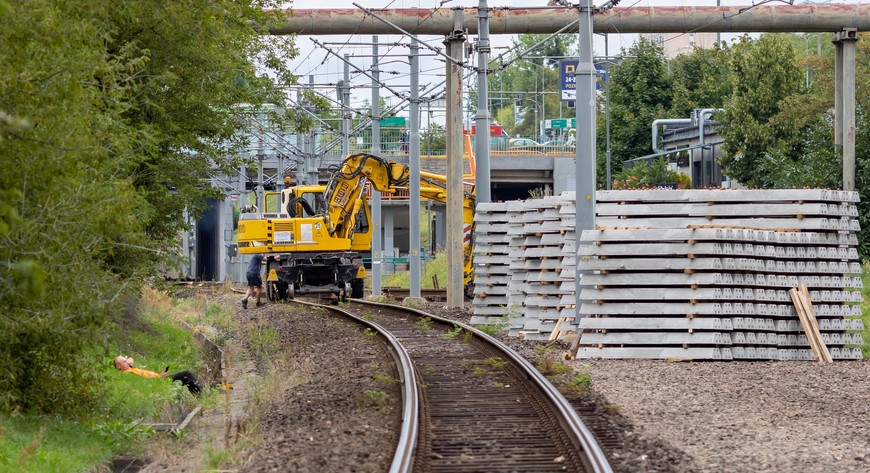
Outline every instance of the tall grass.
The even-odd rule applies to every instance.
[[[440,288],[446,287],[447,283],[447,256],[445,251],[435,254],[435,258],[422,263],[421,288],[434,288],[434,282],[436,277]],[[394,273],[385,275],[383,279],[383,285],[386,286],[406,288],[410,287],[410,271],[399,271]]]
[[[148,438],[154,433],[145,423],[159,420],[168,421],[174,406],[181,404],[193,405],[197,400],[181,385],[164,378],[147,379],[117,371],[111,363],[116,355],[133,356],[137,367],[160,372],[169,364],[171,373],[187,369],[196,371],[199,361],[199,355],[190,334],[176,324],[170,313],[182,309],[165,295],[146,291],[142,299],[142,308],[138,316],[126,316],[107,333],[105,345],[92,347],[86,357],[101,381],[94,389],[102,394],[100,403],[76,415],[63,418],[39,416],[18,412],[0,414],[0,471],[43,472],[94,471],[114,455],[122,452],[135,454],[144,453],[153,445]],[[195,309],[203,315],[207,311]]]

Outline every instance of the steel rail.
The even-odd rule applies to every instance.
[[[582,453],[581,457],[587,470],[596,473],[612,473],[612,469],[604,453],[593,434],[587,427],[569,402],[556,387],[527,360],[512,349],[491,336],[469,325],[412,308],[357,299],[353,299],[352,302],[377,307],[382,307],[411,313],[447,324],[458,326],[494,347],[505,354],[515,366],[522,370],[528,378],[544,395],[547,400],[560,415],[559,422],[569,435],[574,443],[576,448]]]
[[[840,31],[844,28],[870,29],[870,4],[851,4],[756,5],[707,7],[703,6],[621,7],[597,11],[593,16],[593,30],[597,33],[662,33],[717,32],[747,33],[758,32],[827,32]],[[325,9],[297,9],[271,10],[272,14],[279,16],[283,26],[270,29],[269,33],[275,35],[299,34],[306,35],[395,34],[395,29],[357,9]],[[556,9],[492,8],[489,20],[490,34],[551,33],[577,20],[577,7]],[[455,30],[452,10],[406,9],[374,10],[382,19],[416,35],[445,35]],[[470,34],[477,34],[477,8],[466,8],[462,28]]]
[[[387,340],[390,351],[397,365],[402,386],[403,406],[402,413],[403,417],[399,441],[389,471],[391,473],[411,473],[413,466],[414,452],[417,444],[419,425],[419,411],[420,401],[417,389],[418,387],[417,376],[410,356],[397,338],[378,324],[366,320],[338,307],[319,304],[303,301],[297,299],[292,302],[340,313],[360,324],[370,328]]]

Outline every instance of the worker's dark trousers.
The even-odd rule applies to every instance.
[[[179,381],[193,394],[199,394],[201,390],[195,375],[189,371],[182,371],[172,375],[171,378],[174,381]]]

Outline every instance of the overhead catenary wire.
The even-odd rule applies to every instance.
[[[351,62],[342,57],[335,52],[334,52],[329,48],[323,45],[314,38],[310,38],[310,40],[319,46],[323,48],[329,53],[335,56],[341,61],[346,63],[367,77],[375,81],[381,86],[388,90],[394,95],[398,98],[404,98],[405,94],[397,91],[382,81],[376,79],[366,71],[359,68]]]

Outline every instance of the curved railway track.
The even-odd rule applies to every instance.
[[[343,308],[296,300],[300,303],[316,305],[347,316],[379,333],[391,347],[403,393],[403,420],[401,436],[390,472],[547,472],[564,471],[605,473],[612,470],[594,437],[568,402],[529,362],[505,345],[471,326],[405,307],[354,300]]]

